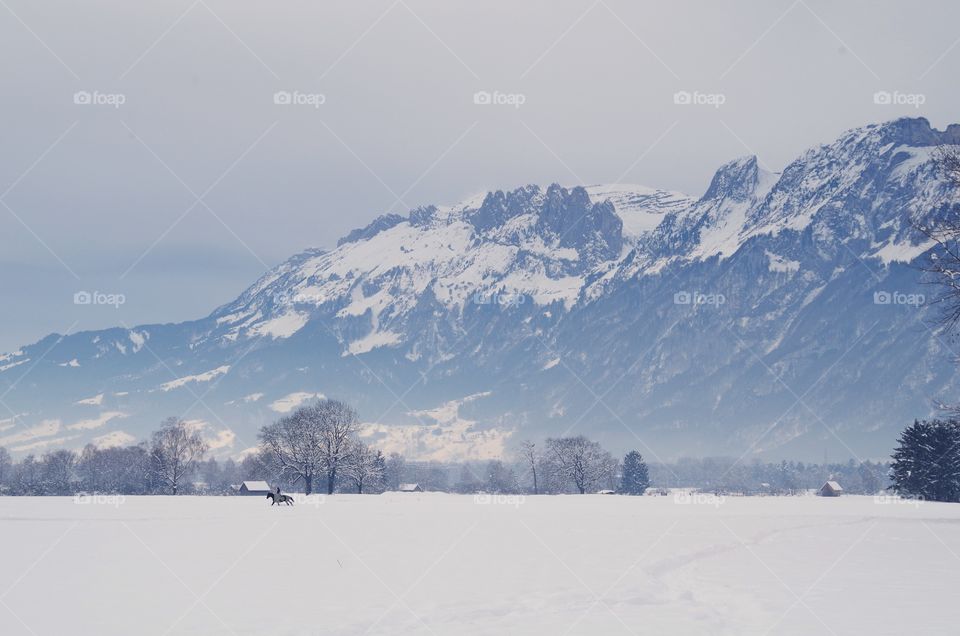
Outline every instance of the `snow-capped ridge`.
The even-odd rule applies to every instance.
[[[770,174],[760,170],[756,155],[749,155],[732,160],[720,167],[715,173],[706,191],[701,200],[716,200],[727,198],[737,201],[744,201],[754,195],[763,174]]]
[[[380,232],[391,228],[408,219],[398,214],[390,213],[378,217],[365,227],[352,230],[348,235],[339,239],[337,243],[338,247],[348,243],[368,239]]]
[[[279,406],[322,392],[382,411],[395,399],[380,388],[414,386],[410,401],[418,412],[480,390],[478,377],[497,390],[488,400],[470,406],[470,417],[496,433],[524,422],[574,423],[563,414],[584,412],[571,370],[590,385],[624,377],[617,407],[650,431],[691,430],[707,421],[730,428],[730,440],[750,428],[764,429],[795,400],[777,401],[780,388],[749,352],[755,352],[784,378],[818,377],[836,365],[836,373],[819,387],[831,405],[822,416],[851,427],[911,408],[921,414],[931,395],[955,395],[957,384],[939,358],[938,343],[907,325],[922,309],[875,305],[873,292],[919,292],[916,273],[897,265],[921,258],[930,246],[918,240],[911,222],[960,204],[931,161],[938,145],[960,142],[960,125],[936,132],[924,119],[903,119],[847,131],[834,141],[808,149],[779,173],[767,172],[753,155],[721,165],[701,197],[625,184],[580,186],[530,185],[484,193],[451,205],[425,205],[379,218],[345,236],[334,249],[307,249],[269,270],[240,295],[205,318],[183,323],[52,336],[0,359],[0,382],[14,382],[30,365],[31,383],[14,387],[31,426],[53,414],[65,423],[90,419],[93,396],[103,395],[104,409],[131,414],[130,423],[208,389],[217,403],[275,418]],[[799,417],[772,432],[766,448],[813,436]],[[57,384],[69,382],[69,404],[47,404]],[[836,358],[879,320],[863,343],[872,349]],[[865,377],[883,386],[866,396]],[[725,303],[706,306],[695,299],[721,297]],[[382,425],[415,426],[400,419]]]
[[[906,192],[913,192],[913,182],[926,180],[924,150],[909,143],[936,144],[960,138],[960,125],[935,132],[923,118],[897,120],[847,131],[836,141],[809,149],[779,175],[763,169],[755,155],[740,157],[720,166],[700,199],[640,186],[522,186],[509,190],[497,190],[448,206],[423,205],[401,214],[387,214],[348,234],[332,252],[306,251],[276,268],[216,316],[227,340],[267,334],[275,338],[291,338],[321,313],[352,319],[351,334],[343,339],[342,353],[365,354],[384,347],[407,346],[403,326],[417,308],[434,302],[446,310],[461,313],[478,298],[518,297],[540,305],[561,299],[568,310],[582,299],[595,300],[612,282],[659,271],[667,262],[729,258],[754,237],[815,229],[821,238],[835,234],[838,222],[846,232],[863,232],[861,216],[871,216],[897,230],[891,239],[882,233],[868,236],[871,253],[885,262],[918,255],[924,249],[906,241],[905,224],[892,217],[903,216],[883,186],[896,177]],[[852,204],[855,193],[867,186],[878,189],[867,197],[877,209],[866,210]],[[792,263],[801,260],[778,249],[772,252]]]

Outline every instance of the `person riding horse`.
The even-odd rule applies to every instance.
[[[276,486],[276,493],[272,492],[268,492],[266,497],[272,499],[271,506],[281,504],[293,505],[294,501],[292,497],[287,495],[283,495],[279,486]]]

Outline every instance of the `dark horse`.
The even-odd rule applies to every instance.
[[[294,501],[293,497],[287,495],[270,492],[265,497],[273,500],[270,506],[282,504],[290,505],[294,505]]]

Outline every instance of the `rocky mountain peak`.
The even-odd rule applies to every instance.
[[[736,201],[745,201],[753,195],[757,185],[760,173],[756,156],[751,155],[736,159],[720,167],[716,172],[703,198],[714,200],[725,198],[729,198]]]

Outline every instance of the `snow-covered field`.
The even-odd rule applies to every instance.
[[[729,498],[677,501],[672,497],[567,496],[485,499],[441,494],[389,494],[380,496],[337,496],[272,510],[262,498],[133,497],[81,504],[70,498],[0,498],[0,633],[4,635],[287,634],[956,634],[960,628],[960,505],[881,503],[870,497]]]

